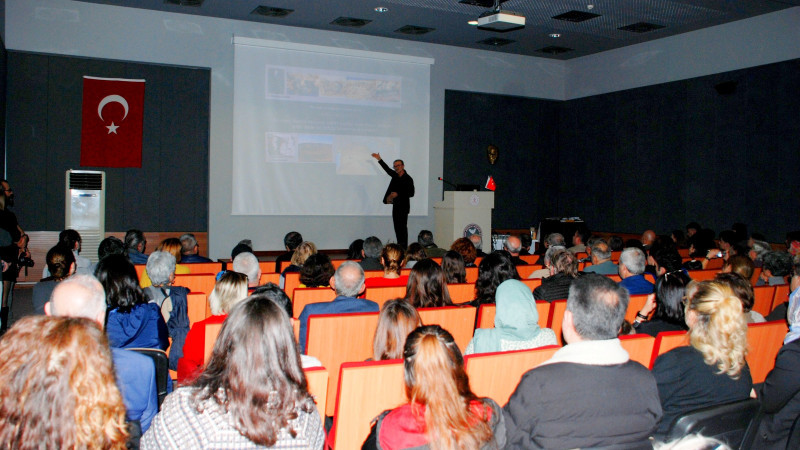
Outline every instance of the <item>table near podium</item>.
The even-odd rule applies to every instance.
[[[491,235],[491,219],[494,206],[494,193],[487,191],[444,191],[444,201],[434,204],[435,218],[434,240],[441,248],[449,248],[453,241],[464,236],[467,230],[479,230],[485,242],[489,242]]]

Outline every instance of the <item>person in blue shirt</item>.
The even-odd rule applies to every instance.
[[[358,263],[353,261],[345,261],[336,271],[330,281],[330,285],[336,292],[337,296],[332,302],[313,303],[304,307],[300,315],[300,342],[301,352],[306,354],[306,345],[309,316],[321,314],[337,314],[359,312],[379,312],[379,307],[377,303],[364,299],[356,298],[365,291],[364,282],[365,278],[364,271]]]
[[[643,276],[646,263],[646,258],[644,253],[640,248],[630,247],[622,251],[619,263],[619,274],[623,280],[618,284],[624,287],[628,290],[630,295],[649,294],[654,293],[654,285]]]

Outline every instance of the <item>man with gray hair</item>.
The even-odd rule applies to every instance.
[[[562,234],[555,232],[556,233],[551,233],[546,236],[543,242],[543,246],[546,254],[546,250],[553,246],[564,246],[566,249],[566,245],[564,237]],[[544,254],[542,254],[535,264],[540,265],[544,265]]]
[[[180,238],[182,248],[181,255],[181,263],[197,263],[212,262],[212,260],[208,258],[199,255],[199,245],[195,236],[191,233],[185,233]]]
[[[241,252],[233,259],[232,266],[232,270],[243,274],[248,277],[248,292],[252,292],[259,285],[261,274],[261,269],[258,260],[254,254],[249,252]]]
[[[126,409],[126,418],[134,435],[137,431],[136,422],[141,428],[141,433],[146,432],[158,410],[158,404],[155,368],[152,359],[132,351],[118,348],[110,348],[118,384]],[[94,276],[82,274],[76,274],[60,283],[55,287],[50,300],[45,306],[45,313],[50,316],[87,318],[97,323],[100,328],[104,326],[106,311],[106,296],[102,285]]]
[[[611,261],[611,251],[607,243],[601,239],[595,239],[590,247],[591,260],[592,264],[584,268],[584,273],[595,273],[603,275],[610,275],[617,274],[619,271],[618,266]]]
[[[550,268],[553,259],[552,256],[560,250],[566,250],[566,247],[561,245],[553,245],[548,248],[544,255],[544,261],[543,268],[534,271],[529,275],[528,279],[546,278],[550,276]]]
[[[470,234],[469,239],[473,245],[476,249],[476,257],[483,257],[487,255],[482,249],[482,236],[479,234]]]
[[[147,242],[143,232],[137,229],[131,229],[126,232],[124,243],[125,243],[126,255],[132,264],[146,264],[148,255],[144,254]]]
[[[365,291],[364,282],[365,278],[363,270],[359,264],[353,261],[345,261],[336,271],[330,279],[330,286],[335,290],[337,297],[331,302],[312,303],[304,307],[300,315],[300,342],[301,352],[305,354],[307,329],[309,316],[323,314],[338,314],[360,312],[378,312],[380,308],[377,303],[364,299],[356,298]]]
[[[522,244],[520,238],[514,235],[510,235],[506,240],[503,245],[504,249],[511,255],[511,259],[515,266],[526,265],[528,264],[519,257],[522,248]]]
[[[629,299],[628,292],[608,278],[597,274],[587,274],[578,278],[571,284],[562,325],[562,332],[566,345],[557,351],[550,359],[524,375],[503,410],[506,427],[507,444],[508,448],[575,448],[592,447],[615,448],[651,448],[649,439],[662,416],[662,409],[655,380],[650,371],[639,363],[631,360],[627,351],[623,349],[617,336],[624,319]]]
[[[383,249],[383,245],[380,239],[375,236],[370,236],[363,241],[362,254],[363,259],[358,263],[363,270],[384,270],[380,260],[381,253]]]
[[[646,259],[644,252],[640,249],[635,247],[628,247],[621,253],[619,265],[619,274],[622,279],[619,284],[627,289],[630,295],[650,294],[654,292],[654,285],[644,277],[643,273],[645,269]]]

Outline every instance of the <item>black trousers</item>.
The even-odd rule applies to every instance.
[[[409,213],[409,209],[395,206],[392,212],[393,223],[398,245],[402,247],[405,251],[408,245],[408,233],[407,222]]]

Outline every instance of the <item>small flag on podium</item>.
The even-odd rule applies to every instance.
[[[485,188],[492,191],[495,191],[496,187],[495,181],[494,180],[492,176],[489,176],[486,183]]]

